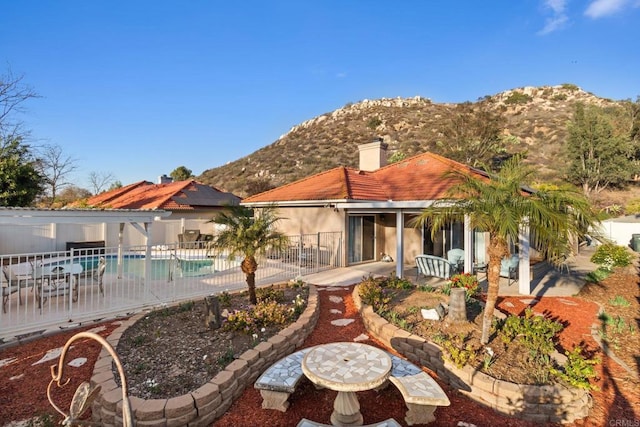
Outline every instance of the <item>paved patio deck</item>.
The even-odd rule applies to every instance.
[[[569,271],[565,270],[561,271],[546,263],[541,263],[539,267],[532,268],[533,276],[531,283],[532,291],[530,296],[572,296],[578,294],[585,282],[587,274],[597,269],[597,265],[589,261],[595,249],[588,247],[581,249],[579,254],[571,258],[568,262]],[[374,276],[387,276],[395,272],[396,262],[373,262],[347,267],[339,268],[303,276],[304,281],[321,286],[348,286],[358,282],[370,275]],[[500,296],[519,296],[517,281],[508,286],[507,279],[501,278],[500,291]],[[406,265],[404,271],[404,277],[412,281],[416,281],[416,266]],[[428,279],[421,277],[418,282],[424,283],[441,284],[443,280],[434,278]],[[480,282],[486,286],[486,277],[481,275]]]

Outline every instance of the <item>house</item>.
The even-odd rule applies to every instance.
[[[455,182],[453,177],[444,177],[445,171],[456,169],[487,178],[483,172],[435,154],[427,152],[389,165],[386,164],[387,145],[380,140],[359,146],[359,169],[338,167],[244,199],[241,204],[250,207],[259,207],[276,204],[279,208],[279,215],[283,218],[277,227],[286,234],[300,234],[327,231],[341,231],[345,237],[343,252],[345,265],[377,261],[387,254],[396,260],[396,275],[402,278],[404,265],[413,265],[418,254],[429,254],[444,257],[450,249],[464,249],[464,271],[473,271],[474,263],[483,264],[486,260],[485,233],[472,230],[464,223],[452,223],[432,237],[431,229],[413,227],[412,220],[434,201],[445,197],[446,192]],[[519,243],[519,292],[525,294],[530,294],[529,250],[528,239],[523,237]]]
[[[163,210],[171,212],[171,219],[181,218],[188,219],[210,219],[226,206],[239,204],[240,198],[231,193],[221,191],[214,187],[192,180],[173,182],[162,176],[157,184],[146,181],[141,181],[116,189],[98,194],[88,199],[86,205],[96,208],[123,209]]]

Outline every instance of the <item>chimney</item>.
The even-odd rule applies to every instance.
[[[165,184],[172,183],[173,181],[173,179],[165,174],[164,174],[158,177],[158,184]]]
[[[388,144],[384,143],[382,138],[378,138],[374,142],[358,145],[359,155],[359,169],[363,171],[373,171],[379,169],[387,164],[387,152]]]

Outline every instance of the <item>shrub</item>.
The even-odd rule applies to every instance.
[[[626,247],[613,244],[605,244],[598,246],[590,261],[601,266],[599,267],[607,271],[611,271],[615,267],[624,267],[631,264],[632,254],[628,251]]]
[[[640,198],[632,198],[625,206],[625,213],[628,214],[636,214],[640,213]]]
[[[464,288],[465,292],[466,300],[469,301],[473,297],[478,294],[480,289],[478,280],[476,275],[473,275],[469,273],[459,273],[461,274],[456,274],[451,277],[450,280],[443,285],[443,291],[446,295],[450,295],[450,291],[452,287]]]
[[[506,105],[507,104],[525,104],[531,101],[532,97],[528,95],[521,92],[514,92],[504,101]]]
[[[382,120],[380,118],[376,117],[372,117],[369,121],[368,120],[367,127],[373,130],[374,130],[379,126],[382,124]]]
[[[393,272],[388,278],[384,279],[381,285],[383,287],[391,289],[412,289],[416,286],[409,280],[404,278],[398,278]]]
[[[579,90],[579,87],[577,85],[569,83],[565,83],[561,85],[562,88],[571,91],[575,91]]]
[[[587,274],[586,279],[587,282],[594,283],[598,283],[607,278],[611,273],[610,271],[602,269],[603,268],[599,268],[594,271]]]
[[[560,323],[535,314],[531,308],[526,308],[524,317],[516,316],[509,316],[504,322],[500,331],[500,335],[503,341],[507,344],[514,340],[521,342],[529,351],[532,358],[537,359],[547,356],[553,352],[555,344],[557,340],[556,335],[564,328]]]
[[[616,295],[616,297],[609,300],[609,304],[610,304],[614,306],[628,307],[630,306],[630,302],[620,295]]]
[[[600,363],[600,358],[586,358],[583,354],[581,347],[576,347],[571,351],[564,352],[568,359],[564,366],[560,370],[552,368],[551,373],[562,381],[572,386],[588,390],[598,390],[598,387],[590,383],[588,379],[596,377],[596,373],[594,366]]]
[[[440,336],[438,340],[443,349],[443,358],[451,362],[458,368],[463,368],[465,364],[474,362],[477,356],[477,351],[471,344],[467,342],[469,337],[462,334],[457,334],[455,335],[450,335]]]
[[[252,334],[257,330],[257,326],[249,310],[239,310],[232,312],[228,315],[227,320],[224,324],[225,331],[226,330],[242,332],[248,334]]]
[[[256,288],[256,296],[258,301],[263,301],[265,302],[270,301],[274,301],[280,303],[284,302],[284,291],[276,289],[272,286],[262,288]]]
[[[266,300],[268,301],[259,302],[251,311],[256,323],[259,327],[275,325],[284,325],[291,317],[289,314],[290,312],[287,307],[272,300]]]
[[[297,316],[303,312],[306,305],[305,300],[298,294],[292,302],[294,306],[290,307],[269,298],[258,302],[254,307],[246,310],[238,310],[231,312],[228,316],[224,325],[225,330],[241,332],[250,335],[252,335],[262,328],[279,325],[283,325],[290,321],[294,320]]]
[[[386,311],[389,303],[392,298],[386,290],[381,285],[379,281],[370,276],[359,285],[359,295],[363,302],[364,303],[371,306],[376,313],[381,313]]]
[[[227,291],[225,290],[218,295],[218,299],[222,307],[229,307],[231,302],[231,294]]]

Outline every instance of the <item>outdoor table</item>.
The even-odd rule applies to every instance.
[[[392,364],[390,356],[384,351],[372,346],[360,343],[346,342],[340,342],[314,346],[305,356],[301,365],[303,373],[315,384],[338,392],[334,404],[334,410],[331,416],[332,425],[348,426],[362,425],[363,418],[357,396],[355,392],[373,389],[384,383],[390,375]]]
[[[82,265],[78,263],[68,264],[45,265],[34,268],[34,277],[36,284],[36,297],[38,301],[38,307],[42,310],[43,288],[45,280],[49,288],[48,293],[53,295],[68,289],[71,294],[78,283],[78,277],[83,271]],[[59,282],[64,282],[64,287],[59,287]]]

